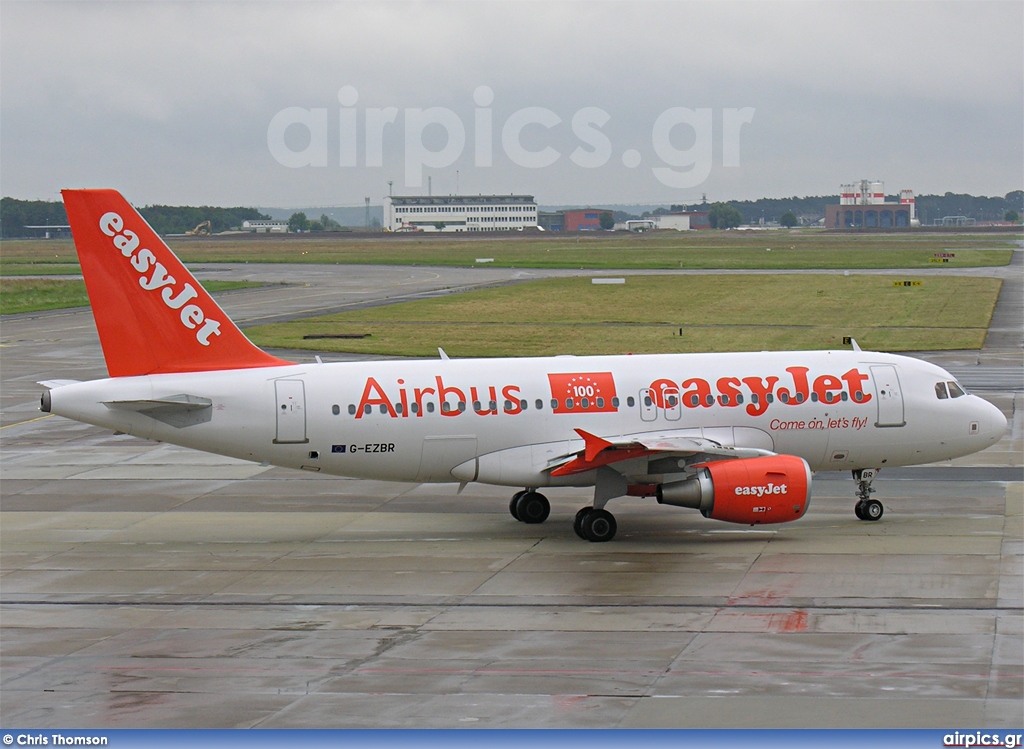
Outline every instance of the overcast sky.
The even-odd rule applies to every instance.
[[[429,176],[433,193],[528,193],[544,204],[670,203],[810,195],[838,193],[840,184],[866,178],[884,181],[889,194],[908,187],[920,194],[954,191],[997,196],[1024,186],[1024,3],[1018,2],[342,2],[1,2],[0,7],[0,192],[7,197],[56,200],[61,187],[115,187],[134,203],[309,206],[379,203],[386,194],[426,194]]]

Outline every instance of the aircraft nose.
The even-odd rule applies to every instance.
[[[1008,425],[1008,420],[1001,410],[994,405],[984,400],[985,417],[982,423],[989,425],[985,435],[989,444],[994,444],[1000,440],[1006,432]]]

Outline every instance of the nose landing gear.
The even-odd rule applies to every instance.
[[[876,499],[872,499],[870,495],[876,491],[871,485],[877,474],[879,469],[868,468],[852,470],[853,479],[858,482],[858,489],[857,494],[858,500],[855,506],[855,514],[858,519],[868,521],[877,521],[882,517],[884,510],[882,503]]]

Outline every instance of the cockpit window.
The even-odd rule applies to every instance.
[[[965,391],[960,387],[958,383],[954,381],[947,382],[949,393],[951,398],[957,398],[966,395]]]
[[[938,399],[947,399],[948,395],[946,386],[946,382],[938,382],[935,386],[935,392]]]

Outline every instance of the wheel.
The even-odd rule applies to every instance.
[[[872,498],[864,503],[863,511],[864,519],[870,521],[877,521],[882,517],[884,510],[882,503]]]
[[[592,507],[582,507],[575,516],[573,527],[574,531],[578,537],[584,540],[588,540],[583,531],[583,522],[585,518],[593,509]]]
[[[604,509],[593,509],[584,518],[582,522],[582,530],[586,539],[592,542],[607,542],[613,538],[617,529],[617,525],[613,515]]]
[[[515,512],[518,519],[527,524],[537,524],[542,523],[548,518],[550,511],[550,504],[545,496],[537,492],[527,491],[516,501]]]
[[[864,512],[864,503],[862,499],[855,504],[855,514],[858,519],[862,520],[866,520]]]
[[[520,520],[519,516],[517,513],[517,504],[520,498],[527,493],[527,490],[523,490],[514,494],[510,500],[509,511],[513,518]]]

